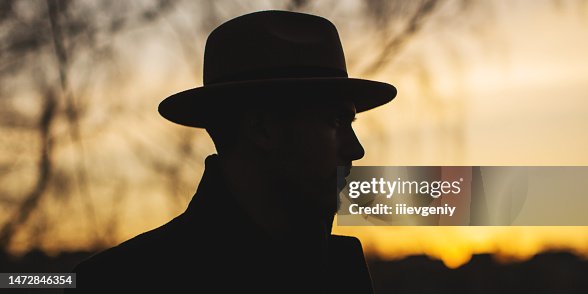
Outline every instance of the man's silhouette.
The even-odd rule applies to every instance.
[[[209,293],[277,293],[286,292],[309,293],[371,293],[372,285],[360,242],[353,237],[331,235],[331,227],[338,203],[337,166],[348,172],[353,161],[362,158],[364,151],[351,126],[355,114],[387,103],[395,97],[396,89],[391,85],[374,81],[348,78],[343,52],[337,31],[333,24],[322,17],[283,11],[263,11],[237,17],[216,28],[207,39],[204,58],[204,86],[175,94],[163,100],[159,107],[160,114],[170,121],[190,127],[204,128],[210,134],[218,153],[206,158],[204,174],[196,192],[186,211],[168,223],[91,257],[76,267],[78,291],[129,289],[134,291],[160,289],[189,291],[198,290]]]

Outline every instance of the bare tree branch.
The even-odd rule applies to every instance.
[[[416,9],[411,15],[404,27],[400,32],[390,32],[391,25],[380,25],[381,35],[387,37],[387,39],[383,39],[382,44],[374,61],[360,72],[364,75],[372,75],[377,73],[382,69],[387,66],[392,59],[401,49],[408,42],[410,38],[415,36],[422,28],[426,21],[435,11],[440,1],[438,0],[422,0],[417,3]],[[377,22],[382,22],[383,19],[389,20],[382,13],[386,13],[385,5],[382,0],[373,0],[368,2],[374,7],[368,10],[375,14]],[[400,4],[404,5],[404,1]]]
[[[31,214],[38,206],[39,201],[45,193],[50,179],[52,167],[52,149],[53,144],[51,136],[52,125],[55,117],[55,112],[57,101],[55,94],[49,88],[46,97],[42,115],[39,121],[39,134],[41,142],[41,146],[39,157],[38,174],[35,186],[29,194],[24,197],[25,200],[15,209],[12,217],[4,224],[0,230],[0,249],[6,249],[9,245],[16,231],[22,224],[26,222]]]

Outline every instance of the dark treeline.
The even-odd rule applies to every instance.
[[[526,261],[502,263],[496,261],[492,255],[484,254],[474,255],[470,262],[456,269],[449,269],[439,260],[434,260],[422,255],[408,257],[403,259],[392,261],[376,259],[368,259],[368,263],[373,279],[376,293],[509,293],[588,293],[588,281],[585,277],[588,272],[588,260],[567,252],[554,252],[541,253]],[[41,251],[33,250],[22,256],[16,257],[0,252],[0,271],[5,272],[39,272],[69,272],[77,262],[91,254],[91,252],[71,252],[50,256]],[[32,293],[61,293],[61,289],[32,289]]]

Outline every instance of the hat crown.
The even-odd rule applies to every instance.
[[[293,78],[334,77],[348,77],[343,50],[336,27],[328,20],[318,16],[295,12],[271,10],[247,14],[233,19],[220,25],[209,36],[206,43],[204,58],[204,72],[203,79],[204,85],[209,85],[221,83],[269,79]]]
[[[162,116],[173,122],[187,126],[205,128],[233,112],[245,111],[258,107],[281,105],[281,101],[296,100],[305,103],[327,99],[349,100],[353,102],[358,113],[374,108],[389,102],[396,96],[397,91],[393,85],[376,81],[348,77],[342,45],[336,27],[328,20],[319,16],[287,11],[272,10],[251,13],[237,17],[218,26],[209,36],[205,47],[203,72],[204,86],[185,90],[165,98],[158,106],[158,110]]]

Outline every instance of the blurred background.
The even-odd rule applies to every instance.
[[[182,90],[202,85],[202,60],[206,38],[212,29],[228,19],[257,10],[282,9],[318,14],[331,20],[340,31],[350,76],[390,82],[398,88],[398,97],[389,104],[359,115],[354,125],[367,154],[356,165],[409,165],[582,166],[588,162],[588,1],[520,0],[471,1],[463,0],[234,1],[142,0],[125,1],[53,0],[1,0],[0,5],[0,252],[0,272],[68,271],[81,258],[163,224],[185,210],[202,176],[204,157],[216,151],[205,131],[176,125],[160,117],[156,110],[161,99]],[[379,292],[416,290],[400,287],[410,272],[436,279],[419,285],[425,290],[462,285],[466,278],[476,291],[493,290],[469,273],[494,273],[488,279],[502,279],[514,285],[527,278],[555,283],[580,282],[582,274],[587,273],[588,227],[354,227],[334,226],[334,233],[358,236],[362,240]]]

